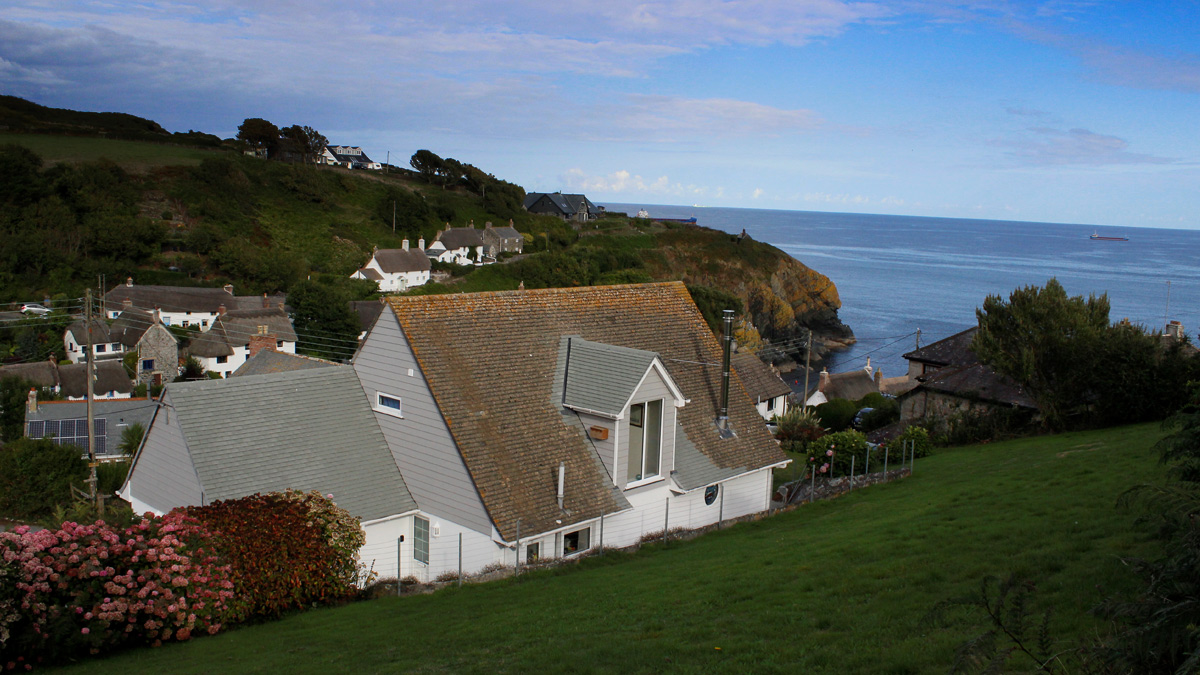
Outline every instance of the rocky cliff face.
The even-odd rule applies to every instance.
[[[841,302],[836,287],[830,279],[771,245],[703,227],[691,226],[661,233],[657,237],[662,258],[655,276],[681,278],[687,283],[713,287],[737,295],[745,304],[748,318],[759,334],[784,355],[801,360],[811,331],[814,361],[830,350],[844,347],[854,342],[853,332],[837,317]]]

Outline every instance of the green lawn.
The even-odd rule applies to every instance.
[[[15,144],[27,147],[40,155],[47,165],[63,162],[71,164],[106,158],[132,172],[138,173],[165,166],[196,165],[204,158],[229,154],[228,151],[197,148],[164,143],[160,144],[141,141],[130,141],[88,137],[41,134],[22,134],[0,133],[0,144]]]
[[[386,599],[304,613],[279,621],[156,649],[141,649],[76,666],[82,671],[199,673],[462,672],[615,672],[945,673],[956,645],[985,628],[978,618],[964,612],[951,613],[949,626],[922,620],[938,601],[975,591],[984,575],[1025,574],[1038,582],[1038,605],[1054,605],[1054,633],[1074,639],[1103,628],[1086,612],[1105,595],[1128,587],[1131,582],[1116,556],[1150,550],[1154,545],[1132,530],[1133,515],[1114,509],[1116,495],[1135,483],[1160,479],[1163,472],[1150,448],[1161,432],[1154,424],[945,450],[917,463],[913,477],[687,541],[647,547],[635,555],[607,554],[561,570],[531,573],[518,580],[451,588],[432,595]],[[1024,671],[1028,664],[1014,660],[1010,665]]]

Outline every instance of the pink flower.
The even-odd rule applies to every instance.
[[[831,457],[832,455],[833,457],[834,451],[831,449],[827,451],[826,455]]]
[[[90,629],[88,627],[84,627],[81,629],[81,633],[86,635],[90,633]]]

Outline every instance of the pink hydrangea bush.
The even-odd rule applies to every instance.
[[[211,536],[199,522],[179,511],[160,517],[148,516],[126,529],[116,529],[100,520],[90,526],[67,522],[60,529],[31,532],[26,526],[0,535],[0,651],[0,668],[14,669],[50,657],[63,657],[84,652],[96,653],[123,644],[188,640],[193,634],[219,632],[233,592],[228,565],[221,565],[211,551]]]

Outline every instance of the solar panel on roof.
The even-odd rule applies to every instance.
[[[44,436],[60,436],[60,420],[47,420],[45,423],[45,427]]]
[[[45,429],[46,425],[45,421],[32,421],[28,423],[27,437],[38,439],[41,438],[45,435]]]

